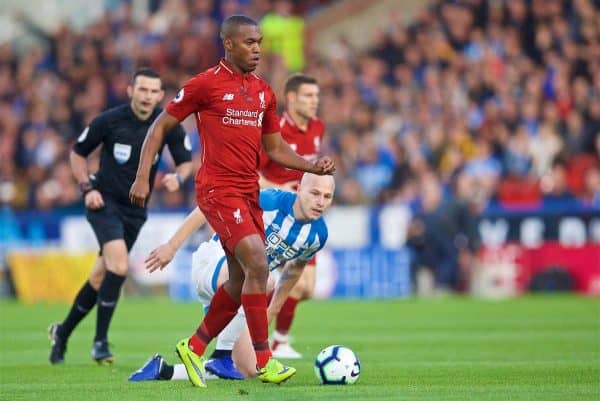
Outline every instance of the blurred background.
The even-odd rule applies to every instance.
[[[378,298],[439,295],[456,292],[494,298],[515,296],[528,291],[571,291],[598,296],[600,287],[600,0],[463,0],[443,1],[383,0],[370,2],[361,0],[78,0],[3,0],[0,9],[0,295],[26,301],[70,301],[86,276],[97,251],[97,242],[83,214],[83,204],[67,160],[71,145],[87,124],[102,111],[128,101],[125,90],[136,67],[151,66],[161,74],[168,102],[186,79],[214,65],[223,54],[217,31],[224,17],[242,13],[259,20],[265,37],[260,72],[282,99],[282,86],[288,74],[299,70],[316,77],[321,87],[320,117],[327,127],[323,153],[333,156],[337,163],[335,204],[326,216],[330,230],[329,243],[318,259],[317,297]],[[191,179],[182,192],[170,193],[157,185],[150,204],[150,216],[133,251],[126,294],[151,294],[168,292],[174,299],[191,300],[188,275],[192,252],[207,233],[199,233],[162,274],[149,276],[141,265],[148,251],[167,239],[196,203]],[[183,123],[193,146],[197,168],[199,140],[193,120]],[[157,178],[173,169],[167,151]]]

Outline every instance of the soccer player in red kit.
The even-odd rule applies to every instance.
[[[270,159],[287,167],[317,174],[331,174],[335,169],[333,161],[326,157],[310,162],[297,155],[281,137],[276,111],[276,101],[273,91],[266,82],[253,73],[259,62],[262,36],[256,21],[244,16],[233,16],[226,19],[221,26],[221,37],[226,56],[214,67],[193,77],[186,83],[149,130],[143,147],[136,179],[129,192],[132,204],[143,205],[148,193],[148,172],[165,132],[192,113],[195,117],[202,144],[202,162],[195,179],[198,205],[212,227],[216,231],[225,250],[229,267],[229,279],[217,291],[201,324],[192,336],[179,342],[176,348],[192,383],[197,386],[205,387],[202,357],[208,343],[232,320],[241,304],[244,309],[257,360],[257,376],[262,382],[279,383],[290,378],[297,371],[272,358],[268,343],[267,304],[266,288],[268,273],[262,213],[258,203],[259,186],[258,175],[261,145]]]
[[[319,87],[316,78],[302,74],[293,74],[287,80],[284,87],[284,92],[286,109],[280,118],[280,127],[282,137],[296,152],[307,160],[312,161],[316,160],[319,154],[325,128],[324,124],[317,116],[319,101]],[[289,359],[297,359],[303,356],[292,348],[289,341],[289,333],[294,317],[297,304],[303,300],[311,299],[314,291],[316,275],[316,257],[308,262],[300,278],[291,291],[277,316],[273,334],[272,353],[276,358]],[[289,190],[296,190],[303,173],[296,170],[290,170],[272,161],[263,152],[263,159],[261,163],[261,187],[274,187]]]

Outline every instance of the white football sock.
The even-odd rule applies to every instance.
[[[188,380],[188,375],[186,370],[184,364],[177,364],[173,365],[173,369],[174,367],[173,375],[170,380]]]
[[[245,315],[241,307],[236,315],[226,327],[220,333],[217,338],[216,349],[219,350],[232,350],[235,342],[245,327],[246,323]]]
[[[289,341],[289,335],[287,334],[280,333],[279,331],[275,330],[274,330],[272,334],[272,336],[273,340],[279,343],[288,343]]]

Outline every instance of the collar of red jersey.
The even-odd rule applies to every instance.
[[[306,132],[313,121],[315,119],[311,118],[308,122],[307,129],[305,130],[301,129],[296,123],[292,117],[289,113],[287,109],[285,110],[284,110],[282,114],[284,119],[286,120],[288,124],[296,128],[301,131]]]
[[[235,69],[225,58],[221,58],[219,65],[221,67],[227,71],[232,75],[236,76],[245,77],[256,76],[253,72],[245,74],[242,74]]]

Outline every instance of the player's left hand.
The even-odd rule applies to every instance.
[[[172,173],[164,175],[161,181],[162,185],[164,185],[167,190],[167,191],[172,192],[177,191],[180,187],[180,183],[178,175],[175,173]]]
[[[332,175],[336,170],[334,161],[329,157],[325,156],[320,158],[315,161],[314,166],[315,170],[315,174],[324,175]]]
[[[134,205],[141,207],[144,207],[147,198],[149,193],[149,183],[147,179],[136,178],[130,189],[129,196],[130,202]]]
[[[167,242],[152,250],[151,252],[144,262],[146,270],[151,273],[157,270],[163,270],[173,258],[177,250],[168,242]]]

